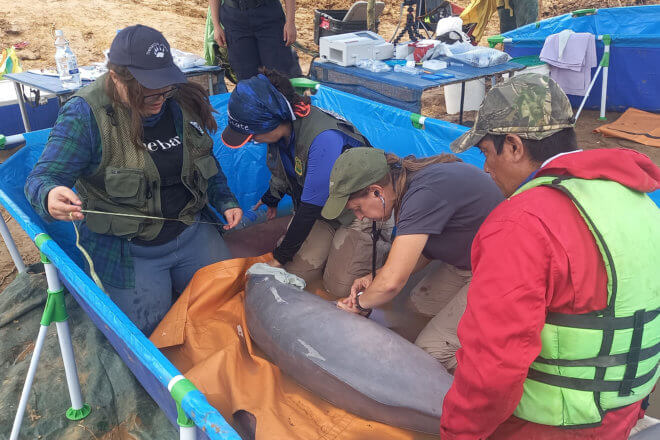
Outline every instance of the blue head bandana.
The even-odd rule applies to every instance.
[[[261,74],[246,80],[240,81],[230,97],[228,104],[228,127],[242,134],[262,134],[273,130],[283,122],[295,120],[296,116],[287,100],[271,83],[266,76]]]

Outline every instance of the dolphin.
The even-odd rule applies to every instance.
[[[245,308],[248,327],[253,340],[279,368],[302,386],[335,405],[364,418],[415,431],[438,434],[443,400],[452,383],[453,378],[436,359],[394,332],[367,318],[338,309],[335,304],[297,287],[279,282],[272,275],[250,274],[247,279]]]
[[[630,437],[630,440],[656,440],[660,439],[660,424],[656,424],[643,430],[637,433]]]

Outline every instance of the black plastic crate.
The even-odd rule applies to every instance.
[[[317,10],[314,11],[314,42],[318,45],[320,37],[354,32],[367,30],[367,21],[342,21],[348,11],[347,9],[339,10]],[[376,22],[376,33],[378,29],[379,19]]]

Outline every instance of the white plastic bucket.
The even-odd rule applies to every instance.
[[[485,96],[485,78],[482,78],[470,81],[465,83],[464,107],[464,111],[478,110]],[[446,110],[448,114],[456,114],[460,112],[461,90],[461,83],[457,83],[445,86],[444,87],[444,91]]]

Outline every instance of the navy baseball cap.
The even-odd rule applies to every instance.
[[[141,25],[135,25],[123,29],[118,32],[111,45],[108,57],[109,62],[117,65],[126,66],[131,73],[142,86],[149,89],[160,89],[175,84],[186,83],[187,79],[183,73],[174,63],[169,44],[161,32],[149,27]]]
[[[231,148],[239,148],[246,144],[256,134],[263,134],[273,130],[284,121],[296,120],[296,116],[287,100],[271,83],[262,73],[251,78],[240,81],[230,96],[227,106],[228,123],[221,136],[224,144]]]

